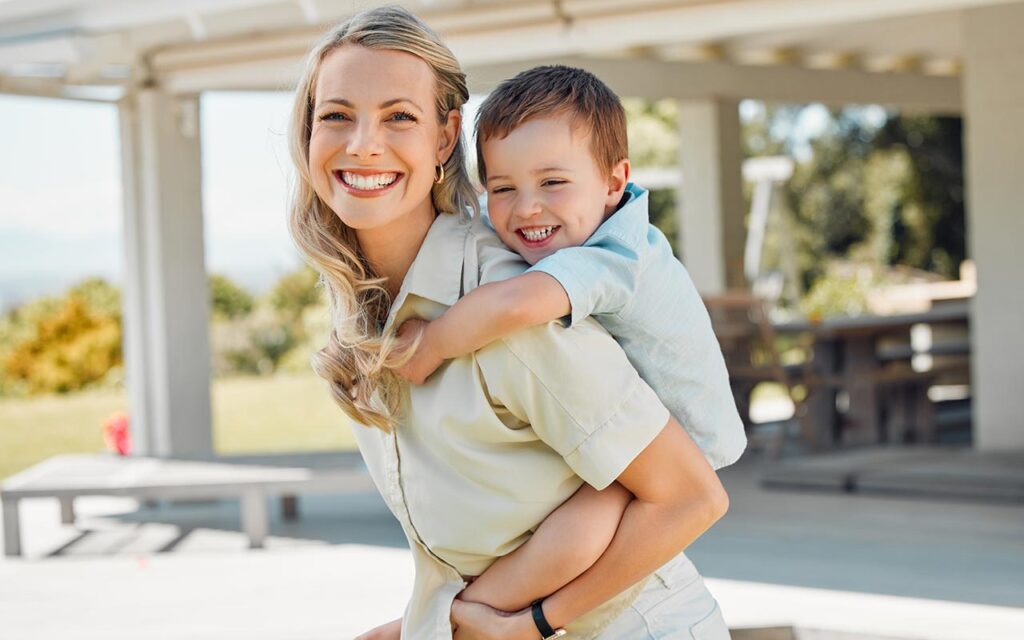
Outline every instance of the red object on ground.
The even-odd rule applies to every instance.
[[[122,412],[114,413],[104,424],[103,429],[104,441],[107,449],[120,455],[129,455],[131,451],[131,441],[128,415]]]

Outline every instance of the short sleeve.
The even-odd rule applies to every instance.
[[[530,425],[540,440],[559,453],[571,469],[586,482],[599,489],[607,487],[660,432],[669,421],[669,413],[652,389],[642,380],[612,337],[592,319],[569,329],[555,322],[517,332],[476,353],[485,388],[493,403],[502,406],[519,420]]]
[[[559,282],[569,297],[571,308],[571,325],[576,325],[580,320],[595,314],[615,314],[624,309],[635,293],[642,266],[639,254],[635,249],[610,237],[606,237],[598,244],[564,248],[542,259],[529,270],[547,273]]]

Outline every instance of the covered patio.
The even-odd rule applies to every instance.
[[[744,223],[738,102],[746,97],[781,102],[877,103],[909,112],[962,115],[966,121],[969,251],[977,266],[979,287],[970,307],[974,446],[981,451],[1024,448],[1024,427],[1011,401],[1024,368],[1024,307],[1015,245],[1024,228],[1014,196],[1024,148],[1024,46],[1018,32],[1024,24],[1024,2],[1009,0],[911,0],[815,2],[810,0],[650,1],[628,6],[603,0],[504,2],[453,0],[404,2],[441,33],[467,69],[473,91],[480,94],[516,71],[541,63],[563,63],[590,68],[623,96],[679,99],[682,185],[678,211],[681,256],[703,294],[746,285],[743,268]],[[198,97],[203,91],[290,90],[307,47],[331,24],[352,12],[354,3],[334,0],[221,0],[176,2],[93,0],[9,0],[0,5],[0,93],[108,102],[117,106],[121,124],[124,218],[126,363],[136,452],[163,457],[212,453],[209,382],[208,307],[204,264]]]

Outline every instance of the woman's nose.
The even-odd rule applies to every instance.
[[[353,128],[352,135],[348,142],[346,152],[351,156],[359,158],[366,158],[381,154],[383,147],[381,141],[379,128],[375,123],[363,121]]]

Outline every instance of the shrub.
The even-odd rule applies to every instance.
[[[251,313],[254,307],[254,299],[246,290],[225,276],[213,274],[208,277],[212,315],[218,319],[234,319]]]
[[[273,372],[284,355],[296,345],[297,339],[293,321],[268,309],[260,309],[250,315],[232,320],[223,320],[214,323],[211,333],[214,372],[218,375],[226,375],[235,373],[268,374]]]
[[[3,363],[7,378],[22,382],[31,393],[55,392],[62,393],[80,389],[105,377],[110,370],[122,363],[120,315],[90,308],[86,295],[73,291],[51,311],[39,316],[36,322],[34,335],[22,341],[7,353]]]
[[[319,274],[309,266],[303,266],[298,270],[284,276],[277,282],[268,295],[268,302],[272,308],[288,315],[293,318],[299,318],[306,308],[319,304],[322,299],[322,292],[319,286]]]

